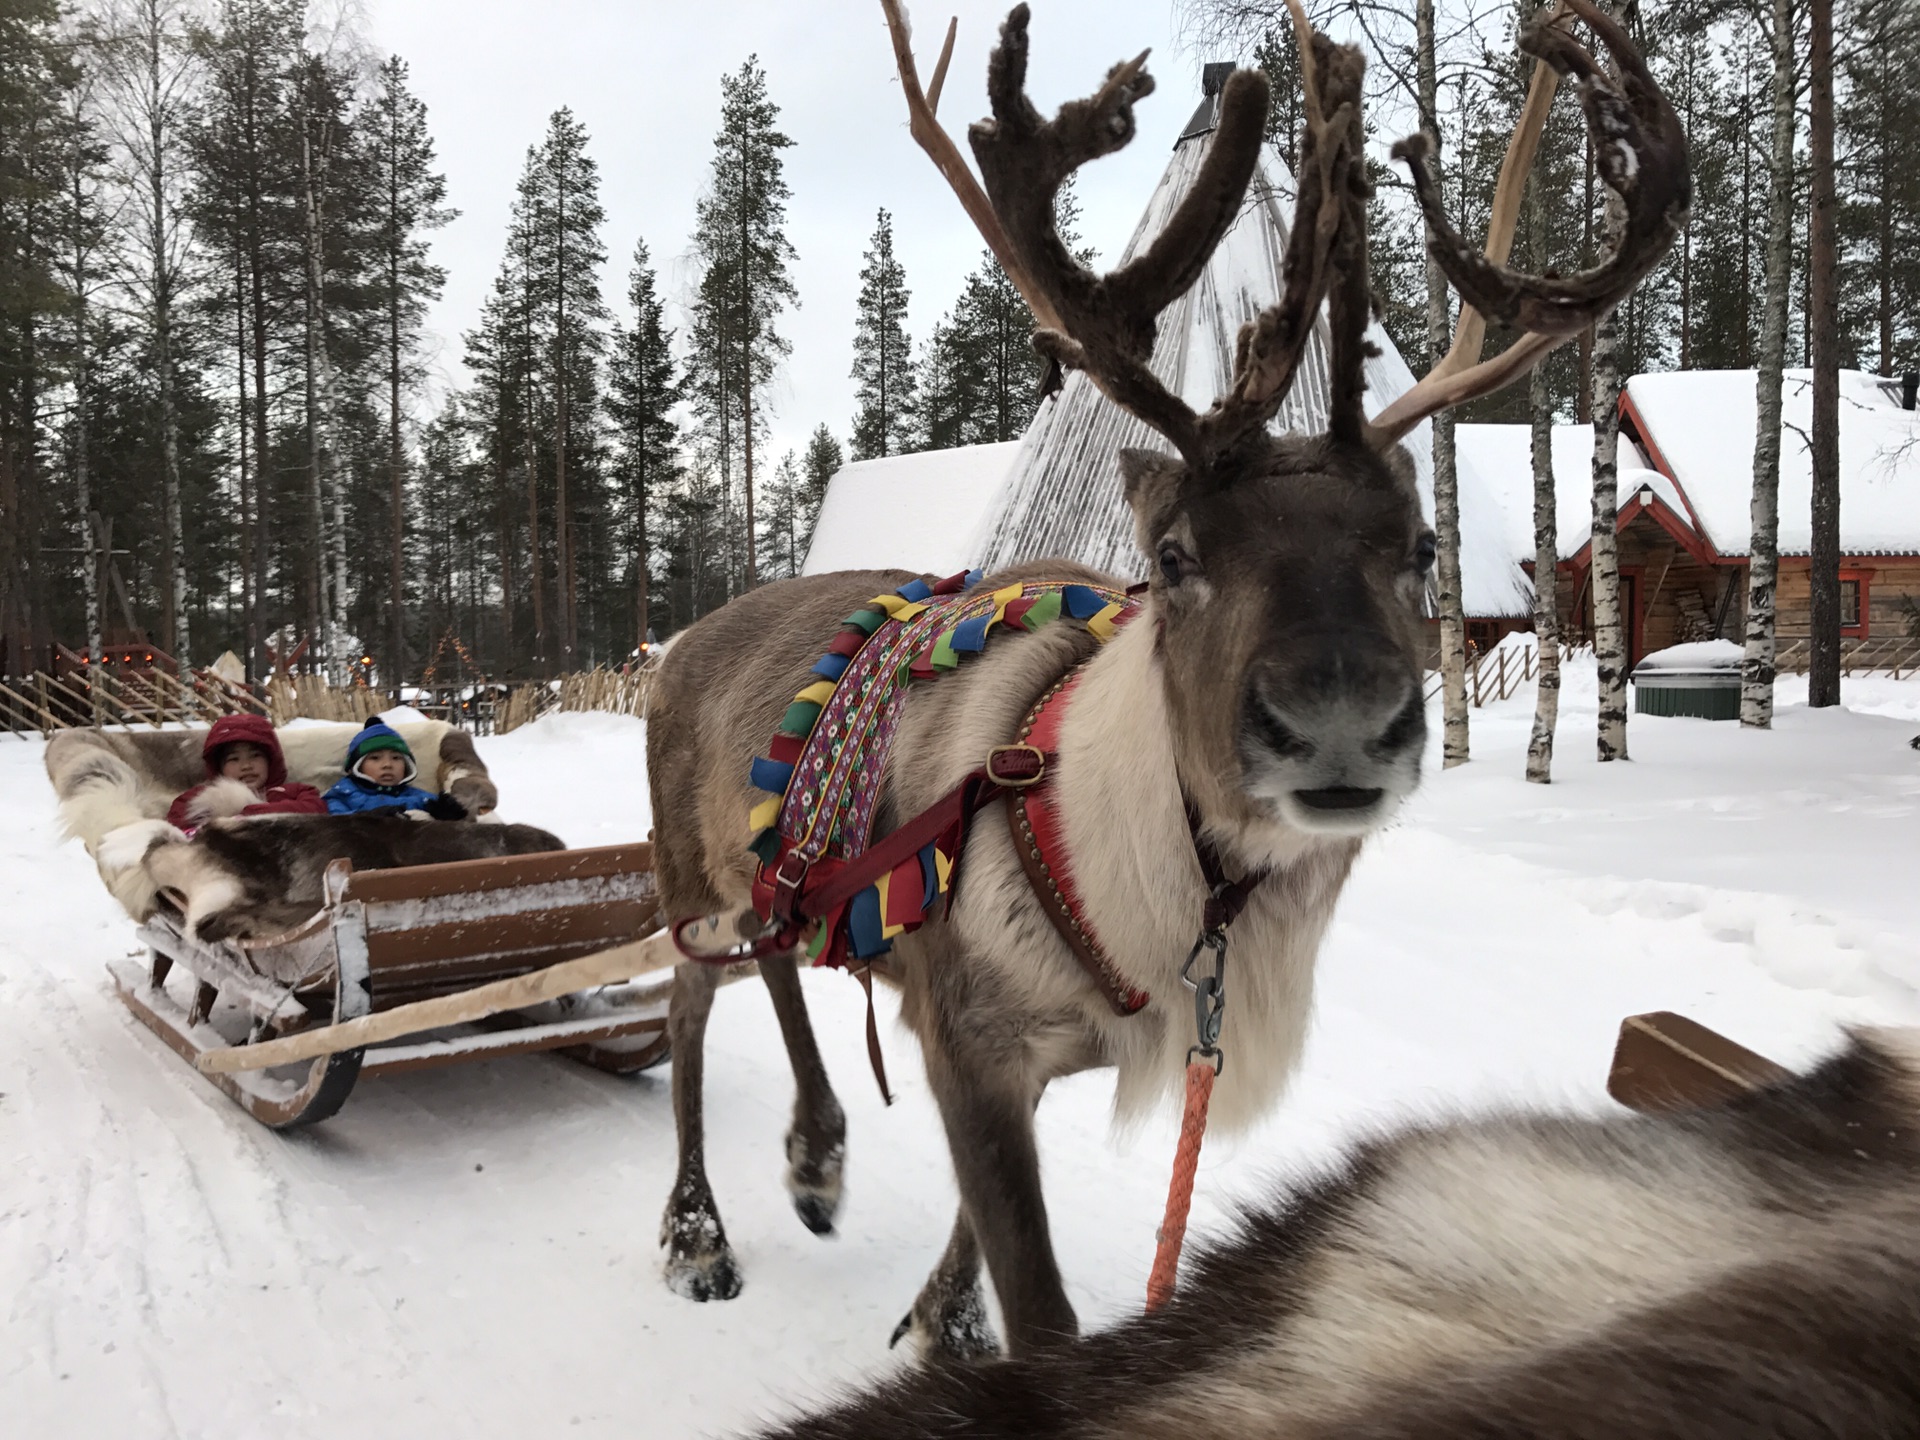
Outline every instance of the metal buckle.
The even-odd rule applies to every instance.
[[[1019,789],[1029,788],[1041,782],[1046,776],[1046,753],[1037,746],[1021,743],[994,746],[989,750],[986,767],[989,777],[997,784],[1006,788]],[[1035,764],[1035,772],[1030,776],[1007,777],[1000,773],[996,762],[1000,755],[1014,752],[1023,752],[1032,756]]]

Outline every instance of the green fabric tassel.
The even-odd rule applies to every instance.
[[[823,706],[814,702],[797,700],[789,704],[778,726],[778,733],[803,738],[809,736]]]
[[[933,648],[930,662],[935,669],[941,671],[948,671],[956,668],[959,662],[957,654],[951,645],[953,632],[949,630],[938,638]]]
[[[777,827],[769,827],[759,832],[750,843],[748,848],[763,864],[772,865],[778,857],[779,842]]]
[[[870,637],[888,618],[884,612],[870,609],[863,609],[847,617],[843,623],[845,627],[855,629]]]
[[[1052,591],[1037,597],[1022,617],[1021,624],[1026,631],[1035,631],[1057,619],[1061,611],[1062,601],[1060,592]]]

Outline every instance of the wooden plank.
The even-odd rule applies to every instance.
[[[504,1011],[523,1009],[561,996],[677,966],[683,960],[669,931],[664,930],[645,939],[596,954],[437,999],[428,1000],[276,1040],[224,1049],[200,1057],[197,1063],[204,1073],[225,1073],[262,1068],[398,1039],[408,1035],[476,1021]]]
[[[1671,1012],[1651,1012],[1623,1020],[1607,1085],[1609,1095],[1622,1104],[1637,1111],[1658,1112],[1718,1105],[1791,1077],[1791,1071],[1687,1018]]]
[[[641,938],[649,929],[654,907],[633,900],[572,907],[547,907],[507,916],[455,920],[398,931],[372,931],[370,938],[376,983],[405,983],[407,975],[456,967],[464,971],[486,963],[490,957],[512,958],[595,944],[600,948]]]
[[[377,903],[492,891],[553,881],[652,872],[651,844],[639,843],[464,861],[399,869],[353,872],[346,893],[352,898]]]

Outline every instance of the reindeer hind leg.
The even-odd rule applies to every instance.
[[[661,1243],[668,1251],[665,1269],[668,1285],[676,1294],[700,1302],[737,1297],[744,1283],[740,1268],[726,1237],[704,1165],[704,1121],[703,1106],[704,1036],[718,982],[718,970],[698,963],[685,963],[676,968],[669,1012],[669,1031],[672,1049],[672,1087],[678,1146],[678,1174],[662,1220]]]
[[[974,1232],[963,1207],[959,1212],[945,1253],[889,1340],[890,1348],[909,1337],[929,1360],[971,1362],[997,1354],[999,1347],[990,1319],[981,1279],[980,1251]]]

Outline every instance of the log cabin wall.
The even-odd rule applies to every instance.
[[[1883,639],[1920,637],[1920,556],[1848,556],[1842,560],[1843,612],[1859,613],[1863,624],[1842,626],[1844,639]],[[1809,636],[1810,594],[1810,563],[1805,556],[1782,556],[1777,591],[1777,632],[1782,641],[1805,639]]]

